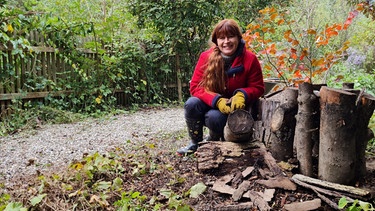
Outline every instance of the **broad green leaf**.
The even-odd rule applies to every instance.
[[[30,201],[32,205],[33,206],[34,206],[38,204],[42,201],[45,196],[47,196],[47,194],[39,194],[39,195],[31,199]]]
[[[195,185],[190,188],[190,197],[193,198],[197,198],[198,196],[206,191],[207,187],[204,183],[201,182]]]
[[[98,190],[106,190],[110,188],[111,186],[111,182],[103,181],[99,182],[94,185]]]
[[[11,202],[13,203],[9,203],[6,207],[4,211],[27,211],[27,208],[24,208],[21,203],[17,202]]]
[[[347,199],[344,197],[342,199],[341,197],[338,204],[339,208],[339,209],[343,209],[348,203]]]

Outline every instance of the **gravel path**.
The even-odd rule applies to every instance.
[[[65,168],[71,161],[81,159],[84,154],[91,154],[96,152],[105,153],[117,147],[123,146],[126,149],[132,150],[134,145],[141,145],[151,141],[161,148],[168,150],[175,150],[179,147],[185,144],[186,140],[181,140],[182,135],[187,138],[185,122],[183,116],[183,108],[170,108],[168,109],[156,109],[142,110],[135,113],[112,116],[105,119],[91,119],[81,122],[69,124],[45,125],[41,128],[33,132],[29,131],[10,136],[0,137],[0,181],[8,182],[13,178],[35,174],[38,171],[42,172],[49,171],[53,168]]]

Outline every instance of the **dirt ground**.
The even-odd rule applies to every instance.
[[[153,136],[149,131],[144,134],[133,134],[134,137],[147,137],[147,142],[131,150],[127,149],[115,159],[121,163],[121,172],[105,171],[92,175],[91,182],[112,181],[119,176],[123,182],[121,189],[127,191],[137,191],[151,199],[155,196],[160,204],[170,204],[171,197],[164,196],[160,190],[167,189],[178,195],[177,199],[188,205],[194,210],[200,211],[209,210],[260,210],[256,206],[239,209],[231,209],[230,205],[234,206],[239,204],[243,204],[252,201],[247,198],[242,198],[238,201],[233,200],[232,195],[218,192],[213,189],[214,183],[224,175],[235,174],[242,171],[248,166],[254,166],[255,170],[251,173],[249,181],[251,190],[258,191],[263,191],[266,187],[255,182],[259,179],[265,179],[263,170],[267,168],[262,157],[255,153],[249,153],[249,159],[246,164],[242,163],[235,165],[224,165],[214,170],[202,172],[198,168],[197,157],[193,155],[184,157],[176,155],[173,149],[160,146],[160,139]],[[109,194],[107,200],[110,205],[94,206],[89,197],[82,201],[73,194],[83,191],[82,187],[93,188],[90,184],[86,184],[82,178],[75,172],[64,168],[59,170],[36,175],[29,175],[13,178],[11,187],[5,187],[1,184],[0,194],[7,193],[11,195],[13,200],[21,202],[25,205],[30,205],[30,198],[42,192],[49,195],[35,210],[72,210],[73,205],[80,207],[74,210],[116,210],[111,204],[122,198],[119,194]],[[315,192],[300,186],[294,191],[276,188],[273,197],[268,203],[272,210],[285,210],[283,205],[299,202],[307,201],[319,198]],[[361,178],[355,186],[375,191],[375,156],[369,156],[367,162],[367,174],[365,178]],[[195,198],[188,196],[190,188],[201,182],[208,186],[204,193]],[[164,137],[164,143],[173,143],[179,134],[171,134]],[[321,207],[315,210],[335,210],[323,201]],[[283,172],[288,176],[298,173],[296,169]],[[77,164],[85,165],[85,161],[75,160]],[[174,210],[176,209],[164,207],[159,210]],[[337,203],[340,198],[329,198]],[[79,203],[85,203],[91,206],[80,206]],[[134,130],[139,130],[139,126],[135,125]],[[235,187],[239,184],[230,184]],[[0,196],[0,209],[2,201]]]
[[[229,173],[234,173],[243,170],[243,166],[225,166],[209,172],[199,172],[197,165],[197,158],[193,156],[180,157],[172,152],[160,151],[156,153],[151,149],[146,148],[142,149],[144,156],[137,156],[137,162],[148,164],[152,163],[163,167],[154,172],[143,175],[134,176],[134,160],[129,157],[124,157],[122,161],[122,165],[124,169],[121,178],[125,182],[124,188],[128,190],[135,190],[150,198],[157,196],[160,203],[168,203],[169,198],[160,195],[160,190],[167,188],[182,196],[194,185],[202,182],[208,186],[207,190],[197,198],[184,197],[184,201],[194,210],[261,210],[256,207],[241,209],[229,209],[230,205],[236,205],[245,203],[251,201],[248,199],[242,199],[236,202],[233,200],[231,195],[216,192],[212,188],[213,183],[223,176]],[[284,210],[283,205],[295,202],[299,202],[311,200],[318,198],[314,192],[305,188],[298,187],[296,191],[291,191],[280,189],[276,189],[274,196],[268,204],[273,210]],[[40,182],[36,182],[34,177],[29,177],[16,180],[12,189],[7,189],[15,198],[27,203],[27,199],[31,189],[36,186],[40,186]],[[48,191],[49,197],[49,203],[56,203],[55,206],[47,205],[40,206],[40,210],[61,210],[64,205],[59,203],[64,200],[64,195],[59,188],[55,189],[51,186]],[[375,159],[368,159],[368,175],[357,185],[364,188],[373,189],[375,186]],[[256,165],[261,169],[266,167],[261,157],[253,154],[253,160],[247,165]],[[251,189],[258,191],[264,190],[263,186],[252,182]],[[322,206],[315,210],[335,210],[322,201]],[[112,176],[109,174],[102,174],[96,179],[99,181]],[[262,177],[259,171],[254,171],[251,176],[257,178]],[[86,209],[89,210],[115,210],[112,208],[105,208]],[[289,176],[296,172],[286,172]],[[338,198],[333,200],[339,200]]]

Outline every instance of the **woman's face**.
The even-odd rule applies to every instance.
[[[233,35],[226,36],[222,35],[224,36],[219,36],[217,39],[217,43],[220,50],[224,55],[229,56],[233,55],[235,52],[239,44],[239,39],[238,37]]]

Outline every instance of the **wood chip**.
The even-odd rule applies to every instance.
[[[278,177],[271,178],[267,180],[261,180],[255,181],[259,184],[265,185],[266,187],[271,188],[279,188],[287,190],[291,190],[293,191],[297,189],[297,185],[291,181],[288,177],[282,176],[276,176]]]
[[[296,210],[300,211],[304,211],[315,210],[321,207],[321,200],[319,199],[315,199],[313,200],[302,202],[297,202],[289,204],[284,205],[284,209],[288,210],[289,211],[296,211]]]

